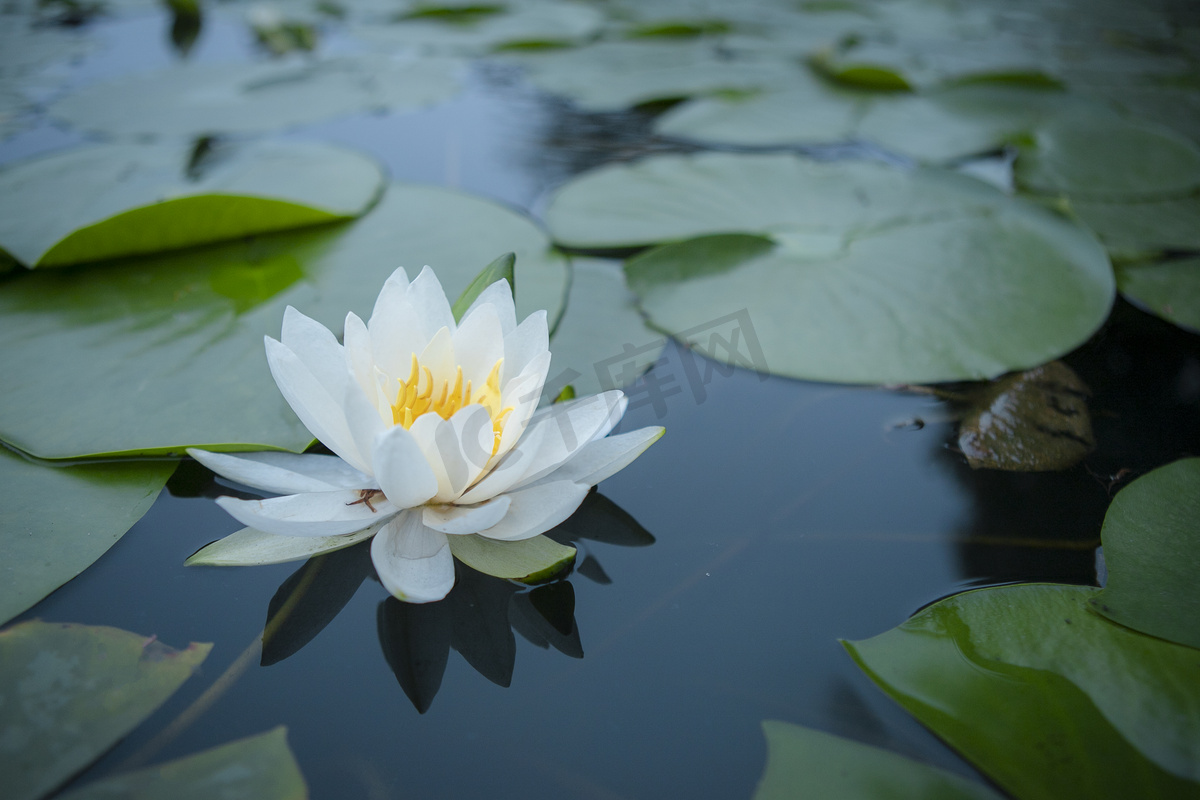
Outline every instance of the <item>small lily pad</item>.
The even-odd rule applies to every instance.
[[[1197,651],[1128,630],[1087,612],[1087,605],[1099,592],[1094,588],[1051,585],[1018,585],[972,591],[937,602],[892,631],[845,646],[860,667],[887,694],[1013,796],[1023,798],[1063,798],[1200,797],[1200,682],[1196,681]]]
[[[754,800],[790,800],[801,797],[837,798],[841,800],[877,800],[881,797],[942,800],[999,800],[1000,796],[985,785],[884,750],[804,727],[774,720],[765,720],[762,724],[768,747],[767,765],[754,796]]]
[[[1134,630],[1200,649],[1200,458],[1189,458],[1161,467],[1135,480],[1116,495],[1105,517],[1102,540],[1109,579],[1104,589],[1089,602],[1092,610]]]
[[[117,797],[127,800],[153,800],[170,797],[174,800],[200,800],[250,798],[257,800],[303,800],[309,796],[303,777],[286,740],[286,728],[279,727],[265,733],[241,739],[183,758],[133,772],[120,774],[87,784],[81,788],[61,795],[62,800],[108,800]]]
[[[0,708],[5,709],[0,731],[0,793],[9,800],[32,800],[46,795],[104,753],[169,698],[206,657],[212,645],[192,643],[186,650],[175,650],[155,640],[116,628],[28,621],[0,632]]]
[[[958,444],[972,468],[987,468],[1014,471],[1046,471],[1067,469],[1086,456],[1095,446],[1087,403],[1088,388],[1073,370],[1061,362],[1056,361],[1027,371],[1003,377],[973,392],[970,397],[971,409],[960,423]]]
[[[564,46],[580,42],[597,32],[603,23],[603,16],[599,10],[580,2],[534,2],[507,3],[503,5],[421,6],[415,11],[400,15],[386,24],[377,23],[352,28],[352,32],[366,42],[390,48],[418,48],[429,51],[481,54],[494,49],[516,48],[538,44]]]
[[[1187,330],[1200,333],[1200,257],[1190,257],[1150,263],[1123,264],[1117,267],[1117,285],[1122,295],[1136,305]]]
[[[27,266],[56,266],[172,249],[357,216],[365,210],[384,187],[384,177],[378,165],[364,156],[328,145],[294,142],[237,145],[203,140],[194,146],[102,144],[20,163],[0,172],[0,246]]]
[[[36,270],[0,284],[0,369],[7,375],[0,387],[0,438],[41,457],[66,458],[97,454],[181,454],[187,445],[211,449],[305,449],[313,438],[287,406],[271,378],[262,346],[263,335],[278,336],[285,306],[290,304],[338,333],[349,310],[365,317],[387,276],[401,264],[412,274],[431,264],[449,297],[456,297],[498,253],[516,252],[517,313],[522,317],[540,308],[548,309],[552,325],[562,308],[568,276],[568,260],[552,251],[546,235],[527,217],[485,200],[439,188],[393,185],[372,211],[356,221],[204,248],[71,270]],[[61,389],[64,374],[85,397]]]
[[[1071,198],[1071,209],[1083,223],[1092,228],[1116,257],[1143,257],[1148,253],[1164,251],[1200,251],[1200,195],[1195,194],[1184,197],[1127,202],[1115,201],[1099,201]]]
[[[446,99],[458,91],[461,61],[432,57],[406,62],[380,57],[361,56],[308,62],[180,65],[154,73],[126,77],[87,87],[50,104],[51,115],[84,130],[122,136],[161,136],[192,137],[208,134],[265,132],[365,111],[417,109]]]
[[[4,486],[5,501],[0,508],[0,549],[5,554],[0,564],[0,624],[22,612],[86,569],[124,535],[149,509],[174,469],[174,462],[113,463],[59,467],[34,463],[0,446],[0,485]]]

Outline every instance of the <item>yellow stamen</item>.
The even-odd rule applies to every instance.
[[[408,429],[418,417],[430,412],[436,413],[443,419],[448,419],[468,404],[482,405],[488,412],[493,424],[493,456],[498,450],[505,424],[513,409],[501,407],[500,373],[503,359],[498,360],[490,371],[483,387],[474,392],[470,379],[464,385],[461,365],[456,370],[453,382],[446,380],[437,383],[429,368],[420,364],[415,353],[408,378],[397,381],[400,385],[396,400],[392,407],[393,423]]]

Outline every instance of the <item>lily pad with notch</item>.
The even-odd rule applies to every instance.
[[[382,171],[372,159],[344,149],[316,143],[289,142],[233,143],[204,137],[191,145],[99,144],[12,165],[0,172],[0,247],[29,267],[58,266],[182,248],[250,235],[357,217],[369,207],[385,186]]]

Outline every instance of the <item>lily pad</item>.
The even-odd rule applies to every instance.
[[[1200,458],[1189,458],[1161,467],[1135,480],[1116,495],[1105,517],[1102,539],[1109,580],[1103,590],[1089,602],[1092,610],[1134,630],[1200,649]]]
[[[619,264],[595,259],[575,258],[573,262],[572,280],[566,309],[551,341],[551,365],[542,402],[547,402],[569,385],[580,396],[628,387],[661,357],[666,344],[666,337],[649,328],[635,305],[635,297],[627,286]]]
[[[1012,795],[1029,800],[1056,798],[1200,797],[1200,683],[1195,678],[1200,659],[1195,650],[1136,633],[1087,612],[1087,604],[1099,591],[1093,588],[1050,585],[1019,585],[972,591],[937,602],[894,630],[868,640],[844,643],[854,660],[881,689]]]
[[[323,144],[293,142],[238,145],[203,140],[195,146],[103,144],[23,162],[0,172],[0,246],[27,266],[56,266],[172,249],[359,216],[383,189],[384,177],[376,162],[353,152]]]
[[[425,263],[433,266],[448,295],[454,297],[499,253],[515,251],[519,316],[545,307],[553,324],[562,307],[568,272],[567,259],[550,251],[548,238],[527,218],[496,204],[441,188],[393,185],[372,212],[353,222],[184,251],[172,256],[134,259],[71,271],[39,270],[7,280],[0,287],[0,367],[7,376],[0,388],[0,438],[41,457],[66,458],[97,454],[182,453],[186,445],[212,449],[305,449],[313,438],[289,410],[270,377],[261,343],[264,335],[278,336],[285,306],[291,304],[337,333],[349,310],[366,316],[387,276],[401,264],[415,274]],[[87,396],[62,391],[63,376]]]
[[[173,462],[116,463],[59,467],[36,464],[0,446],[0,482],[4,487],[5,500],[0,509],[0,549],[5,555],[0,565],[0,624],[22,612],[83,571],[101,556],[147,512],[176,466]]]
[[[729,157],[672,161],[615,169],[561,193],[549,214],[553,229],[570,243],[597,244],[583,236],[621,236],[625,245],[655,237],[669,238],[707,227],[746,228],[750,233],[703,236],[650,250],[626,263],[626,275],[654,326],[684,340],[711,358],[797,378],[859,383],[973,380],[1036,366],[1074,349],[1104,322],[1115,293],[1107,255],[1088,231],[1044,209],[1012,198],[971,178],[931,169],[907,172],[876,164],[807,164],[783,157]],[[738,314],[747,316],[742,342],[760,347],[759,357],[711,334],[712,322]],[[600,200],[625,186],[625,202],[605,215],[613,230],[595,228],[584,219],[584,208],[600,216]]]
[[[1131,202],[1070,199],[1071,211],[1085,224],[1094,230],[1115,257],[1136,258],[1163,251],[1200,251],[1200,225],[1195,224],[1200,217],[1200,194],[1185,197]]]
[[[1088,388],[1073,370],[1061,362],[1056,361],[1027,371],[1003,377],[973,392],[970,398],[971,409],[960,423],[958,444],[972,468],[988,468],[1012,471],[1042,471],[1061,470],[1072,466],[1094,449],[1095,445],[1087,403]]]
[[[247,798],[259,800],[304,800],[308,795],[303,777],[286,740],[286,728],[279,727],[265,733],[241,739],[183,758],[133,772],[125,773],[90,783],[79,789],[61,795],[62,800],[106,800],[117,797],[127,800],[153,800],[170,797],[174,800],[201,800]]]
[[[1123,296],[1139,307],[1187,330],[1200,333],[1200,257],[1190,257],[1150,263],[1123,264],[1117,267],[1117,285]]]
[[[786,84],[790,71],[799,71],[799,67],[783,67],[777,62],[759,62],[748,60],[731,60],[706,41],[665,41],[652,39],[604,42],[574,49],[504,54],[525,67],[528,79],[537,87],[551,94],[565,96],[585,111],[615,111],[650,102],[683,98],[732,90],[757,90]]]
[[[194,643],[180,652],[155,640],[115,628],[29,621],[0,632],[0,705],[5,711],[0,727],[0,793],[9,800],[32,800],[47,794],[105,752],[169,698],[206,657],[212,645]]]
[[[362,56],[309,62],[181,65],[157,72],[127,77],[87,87],[50,104],[51,115],[84,130],[116,135],[192,137],[205,134],[265,132],[365,111],[415,109],[445,100],[458,90],[462,61],[429,57],[407,62],[387,58]]]
[[[472,534],[448,537],[451,551],[456,558],[479,572],[492,576],[525,583],[536,583],[552,577],[573,562],[576,554],[575,548],[563,545],[544,535],[516,542],[502,542]]]
[[[390,48],[418,48],[423,50],[480,54],[495,48],[547,45],[562,46],[577,43],[598,32],[604,19],[599,10],[580,2],[511,2],[503,5],[491,6],[476,4],[464,8],[493,9],[492,13],[470,15],[434,12],[440,9],[426,6],[415,13],[404,14],[387,24],[376,23],[352,28],[353,33],[367,42]]]
[[[754,800],[787,800],[806,796],[847,800],[877,800],[882,797],[934,800],[999,800],[1000,796],[984,785],[884,750],[804,727],[774,720],[765,720],[762,724],[768,747],[767,765],[754,796]]]
[[[1016,162],[1015,175],[1018,184],[1031,191],[1042,193],[1064,193],[1073,197],[1104,200],[1156,199],[1189,194],[1200,187],[1200,147],[1182,135],[1160,125],[1127,120],[1114,114],[1063,115],[1033,131],[1032,144],[1023,149]]]

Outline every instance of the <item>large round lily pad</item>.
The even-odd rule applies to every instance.
[[[170,461],[83,465],[58,467],[36,464],[0,446],[0,482],[4,487],[5,502],[0,509],[0,549],[4,554],[0,574],[4,588],[0,598],[0,624],[22,612],[83,571],[110,548],[147,512],[176,466]]]
[[[309,62],[181,65],[153,73],[126,77],[82,89],[51,104],[50,114],[82,129],[116,135],[192,136],[216,133],[248,133],[275,130],[364,111],[420,108],[446,99],[457,91],[461,61],[430,57],[406,62],[380,57],[359,57]]]
[[[55,266],[165,250],[357,216],[365,210],[383,188],[384,176],[373,160],[344,149],[313,143],[291,142],[236,145],[205,140],[194,146],[105,144],[19,163],[0,173],[0,246],[27,266]]]
[[[1106,588],[1090,601],[1093,610],[1130,628],[1200,649],[1200,458],[1188,458],[1171,463],[1137,479],[1118,493],[1105,516],[1102,538],[1108,577]]]
[[[1089,613],[1085,608],[1097,589],[1071,586],[1023,585],[973,591],[938,602],[895,629],[871,639],[845,644],[857,663],[879,687],[1014,797],[1048,800],[1067,797],[1108,798],[1156,797],[1193,798],[1200,796],[1200,681],[1196,681],[1197,653],[1189,648],[1141,635]]]
[[[35,271],[0,283],[0,369],[7,375],[0,387],[0,438],[42,457],[63,458],[105,453],[181,453],[187,445],[218,449],[305,448],[313,438],[288,409],[270,376],[261,342],[264,335],[279,336],[284,307],[290,304],[339,333],[348,310],[367,316],[386,277],[399,265],[417,272],[425,263],[434,267],[449,297],[456,297],[486,264],[505,252],[515,251],[519,315],[547,307],[552,323],[561,309],[567,281],[567,261],[550,252],[548,239],[529,219],[498,205],[449,190],[394,184],[373,211],[354,222],[88,268]]]

